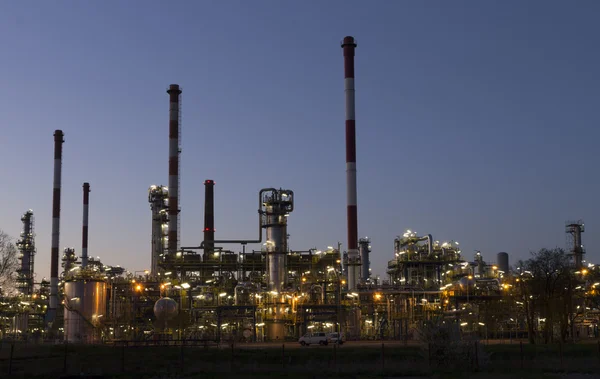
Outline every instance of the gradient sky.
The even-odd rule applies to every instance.
[[[82,182],[91,182],[89,255],[100,256],[104,264],[122,265],[131,271],[149,269],[151,218],[146,189],[152,184],[168,184],[168,84],[177,83],[183,87],[182,106],[181,205],[181,245],[198,245],[202,238],[204,179],[215,179],[217,238],[255,238],[257,222],[257,192],[265,186],[294,189],[297,204],[289,219],[290,247],[298,251],[346,242],[343,61],[340,40],[348,34],[357,37],[356,105],[359,235],[372,238],[372,271],[383,276],[393,253],[393,239],[408,228],[442,241],[457,240],[470,260],[477,248],[492,262],[499,251],[510,252],[511,263],[542,247],[565,247],[565,220],[584,218],[588,230],[584,235],[588,261],[599,261],[600,234],[598,156],[600,113],[600,26],[598,1],[271,1],[24,1],[0,3],[1,77],[4,91],[0,92],[0,174],[2,178],[0,228],[16,238],[21,230],[20,215],[31,207],[36,216],[36,279],[49,275],[54,129],[65,132],[60,246],[81,249]]]

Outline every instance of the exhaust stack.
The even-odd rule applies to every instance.
[[[178,248],[178,230],[179,210],[178,206],[179,188],[179,121],[180,107],[179,100],[182,92],[177,84],[171,84],[167,92],[170,98],[169,115],[169,182],[168,186],[169,200],[168,204],[169,208],[168,213],[169,217],[168,226],[168,254],[174,258]]]
[[[54,167],[53,190],[52,225],[51,258],[51,263],[50,294],[49,298],[48,321],[53,322],[56,317],[56,312],[58,304],[58,272],[59,250],[60,221],[61,199],[62,153],[62,145],[64,142],[62,130],[55,130],[54,137]]]
[[[214,184],[215,184],[213,180],[205,180],[204,184],[205,186],[205,193],[204,226],[204,254],[203,261],[207,262],[209,258],[214,249],[214,235],[215,231],[214,226]]]
[[[346,165],[347,187],[347,225],[348,247],[348,290],[355,290],[360,276],[360,261],[358,249],[357,193],[356,160],[355,112],[354,62],[355,50],[357,45],[353,37],[347,36],[343,39],[341,47],[343,48],[345,76],[344,82],[346,105],[346,120],[345,124],[346,146]]]
[[[89,200],[90,184],[86,182],[83,185],[83,209],[82,246],[82,260],[81,267],[86,269],[88,262],[88,230],[89,208]]]

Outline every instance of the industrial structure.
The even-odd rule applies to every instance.
[[[565,230],[567,234],[567,244],[569,247],[569,253],[573,258],[573,262],[576,268],[582,268],[583,264],[583,256],[585,253],[585,249],[582,242],[582,234],[585,230],[585,225],[581,219],[577,221],[567,221],[565,224]]]
[[[22,295],[30,295],[33,293],[34,279],[34,257],[36,252],[35,248],[34,219],[33,210],[28,210],[21,218],[23,225],[22,232],[19,239],[16,244],[19,251],[20,268],[17,271],[17,288]]]
[[[348,340],[382,338],[404,339],[417,338],[419,326],[438,317],[463,327],[487,325],[490,304],[502,304],[509,296],[506,289],[514,283],[506,251],[498,253],[495,262],[486,261],[478,250],[470,261],[461,251],[457,241],[440,242],[431,235],[408,230],[395,238],[387,267],[388,280],[371,276],[371,239],[359,238],[357,213],[354,61],[356,42],[352,36],[342,40],[344,64],[347,214],[347,249],[343,252],[341,243],[321,249],[291,250],[288,244],[288,218],[293,216],[295,197],[293,190],[274,187],[257,189],[258,236],[254,239],[220,239],[215,236],[215,181],[205,180],[203,240],[190,247],[180,247],[179,222],[180,204],[181,88],[176,84],[169,85],[169,147],[168,186],[152,185],[148,190],[151,218],[150,270],[129,272],[119,266],[109,266],[88,254],[90,183],[83,183],[83,207],[81,261],[74,248],[64,248],[61,275],[58,270],[59,250],[63,132],[57,129],[54,134],[54,182],[52,222],[51,281],[34,282],[34,257],[35,253],[33,211],[28,211],[22,216],[23,231],[17,244],[21,261],[18,276],[19,295],[10,309],[0,307],[0,312],[11,317],[10,325],[0,325],[0,331],[24,338],[41,337],[73,343],[96,343],[120,339],[164,342],[183,339],[253,341],[278,341],[293,340],[310,331],[343,332]],[[583,266],[582,222],[567,223],[576,268]],[[523,330],[523,326],[509,317],[499,316],[493,322],[502,333]],[[240,252],[223,249],[225,244],[240,246]],[[253,244],[260,244],[260,250],[246,249]]]

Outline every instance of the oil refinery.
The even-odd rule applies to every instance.
[[[169,85],[169,144],[168,185],[150,185],[148,192],[151,226],[149,270],[133,273],[118,265],[108,265],[88,255],[88,208],[94,206],[90,183],[83,183],[82,240],[80,257],[72,246],[63,250],[61,273],[59,267],[63,131],[54,131],[54,172],[50,279],[34,283],[35,234],[33,210],[27,210],[22,217],[22,232],[17,243],[20,265],[17,274],[18,296],[4,298],[0,304],[1,335],[28,340],[60,340],[76,343],[99,343],[117,340],[157,341],[185,340],[240,341],[295,341],[309,331],[344,333],[348,340],[371,339],[414,339],[422,322],[438,317],[461,326],[494,324],[496,332],[504,336],[526,330],[524,316],[519,319],[501,312],[489,314],[490,304],[502,306],[519,277],[509,265],[509,255],[505,252],[492,253],[489,257],[477,251],[470,258],[463,255],[458,242],[436,240],[433,235],[407,230],[396,237],[390,235],[390,252],[372,251],[369,237],[358,238],[354,61],[356,42],[353,37],[345,37],[341,44],[344,60],[347,215],[347,239],[345,252],[340,244],[321,249],[291,250],[288,245],[288,218],[294,217],[295,197],[293,189],[266,186],[257,191],[256,239],[222,240],[215,235],[214,221],[216,183],[209,179],[204,181],[205,192],[203,240],[192,246],[180,246],[180,205],[181,87],[176,84]],[[572,239],[574,267],[584,267],[582,238],[583,222],[567,222],[567,233]],[[370,258],[372,254],[389,255],[386,280],[371,276]],[[226,250],[221,245],[238,245],[241,251]],[[260,250],[247,250],[247,245],[261,245]]]

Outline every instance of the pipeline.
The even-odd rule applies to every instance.
[[[259,215],[258,236],[258,240],[221,240],[203,241],[200,246],[188,247],[181,247],[182,250],[187,249],[191,250],[196,249],[204,249],[206,244],[215,244],[219,243],[224,244],[240,244],[244,245],[249,244],[262,243],[262,230],[263,226],[262,217],[263,213],[262,206],[262,196],[264,192],[271,191],[278,191],[274,188],[265,188],[260,190],[259,195],[259,206],[258,211]],[[293,211],[293,205],[292,208]]]

